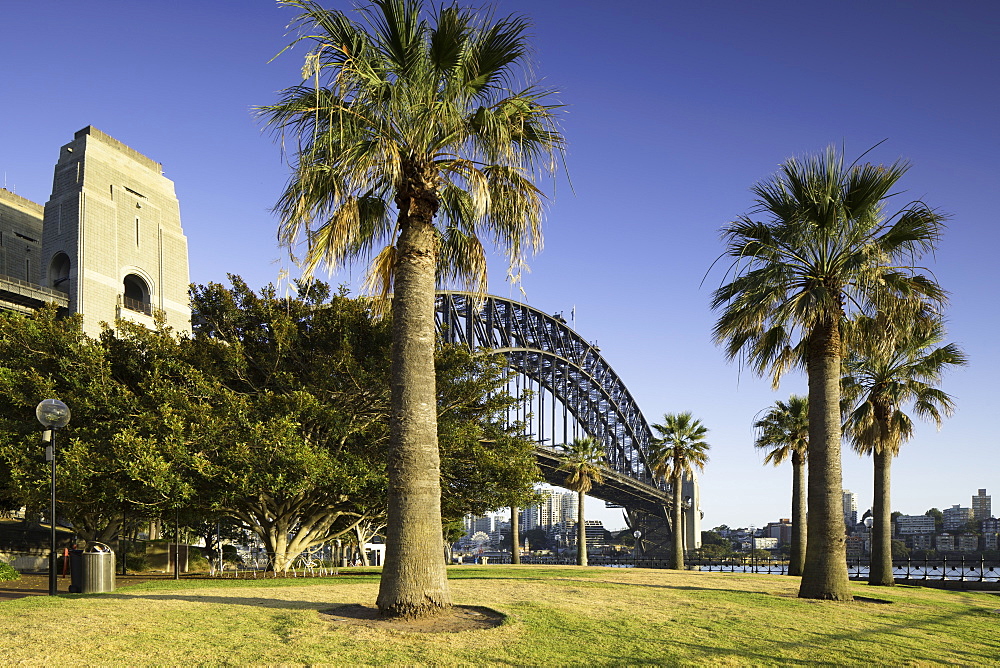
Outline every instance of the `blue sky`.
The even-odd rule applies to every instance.
[[[978,487],[1000,492],[996,433],[990,421],[996,404],[998,306],[995,250],[1000,243],[994,199],[1000,190],[998,35],[1000,5],[990,2],[630,2],[498,0],[498,13],[526,13],[534,22],[536,71],[566,106],[563,121],[572,188],[560,181],[548,210],[545,248],[522,281],[529,303],[548,312],[576,310],[578,332],[597,343],[652,422],[667,412],[690,410],[711,429],[712,460],[701,480],[705,525],[759,525],[789,515],[790,469],[766,467],[752,445],[751,423],[758,412],[791,393],[806,393],[804,378],[790,375],[779,390],[726,361],[711,341],[710,295],[722,274],[705,272],[722,249],[717,230],[752,206],[749,187],[774,173],[783,160],[837,144],[852,158],[884,139],[867,159],[887,163],[903,156],[913,163],[898,204],[917,197],[951,215],[950,227],[929,267],[952,295],[948,335],[970,355],[970,366],[947,376],[943,388],[957,398],[958,412],[940,432],[923,425],[894,464],[893,508],[912,514],[969,502]],[[230,271],[260,287],[291,265],[275,241],[276,220],[270,212],[287,177],[277,145],[253,118],[252,107],[276,101],[276,90],[298,83],[301,48],[268,62],[288,41],[283,31],[296,12],[267,0],[176,0],[170,3],[43,0],[6,4],[0,52],[0,176],[7,188],[42,204],[48,197],[57,150],[81,127],[93,125],[163,164],[177,190],[190,249],[192,282],[224,281]],[[844,485],[857,493],[860,510],[871,505],[871,462],[844,451]],[[516,297],[500,271],[493,271],[491,292]],[[603,511],[607,524],[621,524],[617,511]],[[333,277],[333,282],[354,281],[358,270]],[[350,2],[325,2],[326,7],[348,9]]]

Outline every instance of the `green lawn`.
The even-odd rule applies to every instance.
[[[172,664],[233,665],[261,664],[554,665],[692,664],[713,665],[862,665],[992,665],[1000,662],[1000,595],[907,587],[873,588],[857,583],[854,594],[886,602],[833,603],[796,599],[797,579],[777,576],[598,568],[519,566],[459,566],[450,570],[455,603],[489,606],[509,616],[499,628],[450,634],[424,634],[378,630],[326,621],[316,612],[344,603],[374,603],[378,576],[252,580],[156,582],[125,588],[111,594],[28,598],[1,603],[0,663],[156,665]]]

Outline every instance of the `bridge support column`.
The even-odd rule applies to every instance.
[[[668,513],[668,506],[662,506],[662,514],[655,514],[639,509],[626,509],[626,513],[630,531],[640,530],[641,534],[638,553],[639,559],[665,559],[669,558],[672,539],[672,531],[667,517]]]

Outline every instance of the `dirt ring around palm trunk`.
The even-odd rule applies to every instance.
[[[415,619],[401,618],[380,618],[377,606],[357,604],[351,604],[319,611],[321,618],[334,623],[365,626],[369,628],[424,633],[452,633],[493,628],[502,625],[507,615],[485,607],[456,605],[432,615]]]

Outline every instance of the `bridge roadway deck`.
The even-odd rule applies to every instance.
[[[641,510],[654,516],[668,518],[668,510],[672,501],[668,492],[650,486],[618,472],[602,467],[604,482],[595,485],[588,495],[629,508]],[[557,470],[562,461],[558,450],[538,445],[534,450],[540,468],[546,481],[553,485],[563,487],[566,473]]]

